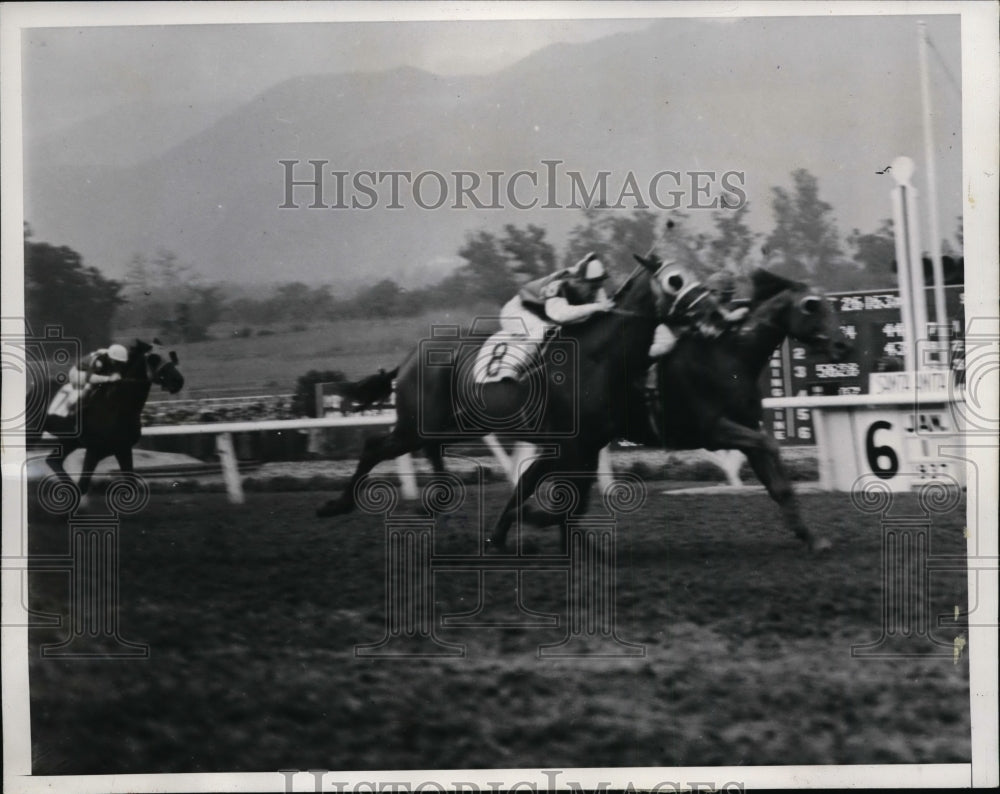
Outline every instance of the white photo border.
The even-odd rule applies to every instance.
[[[23,175],[21,157],[21,31],[33,27],[299,22],[604,18],[901,15],[949,14],[961,16],[963,148],[966,277],[977,286],[966,291],[966,316],[986,318],[983,330],[997,335],[998,257],[998,131],[1000,80],[996,42],[998,6],[991,2],[754,2],[602,3],[598,2],[386,3],[345,2],[151,3],[4,3],[0,9],[0,77],[2,81],[2,246],[3,280],[2,317],[23,317]],[[997,786],[997,569],[969,577],[969,602],[992,614],[992,627],[969,628],[972,759],[971,764],[605,769],[561,770],[557,777],[542,769],[362,771],[336,773],[337,781],[381,783],[435,781],[447,788],[457,783],[489,790],[503,780],[505,788],[525,780],[542,789],[575,781],[586,789],[607,781],[612,789],[653,788],[665,781],[739,781],[747,788]],[[21,605],[20,576],[11,575],[6,560],[20,552],[25,485],[21,478],[24,450],[5,442],[3,450],[3,654],[2,691],[4,791],[16,794],[57,790],[65,792],[118,792],[285,791],[287,779],[279,773],[60,776],[32,776],[27,631]],[[997,560],[997,444],[969,450],[982,471],[994,474],[980,479],[980,492],[968,496],[980,505],[978,555]],[[24,405],[24,375],[4,370],[3,401],[9,406]],[[313,777],[302,773],[293,780],[294,790],[314,791]],[[998,402],[995,376],[989,387],[994,407]]]

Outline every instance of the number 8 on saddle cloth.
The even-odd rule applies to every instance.
[[[478,351],[473,368],[473,383],[478,384],[496,383],[506,379],[521,380],[530,369],[541,361],[541,351],[549,345],[553,337],[558,335],[558,329],[552,328],[546,335],[545,339],[541,340],[525,335],[502,330],[490,336]]]

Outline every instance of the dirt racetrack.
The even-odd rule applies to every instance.
[[[474,572],[436,572],[433,615],[438,639],[466,645],[466,658],[382,660],[355,657],[354,645],[379,642],[386,630],[385,529],[380,517],[358,513],[340,519],[317,520],[313,510],[328,493],[250,493],[244,506],[231,508],[218,493],[156,494],[142,513],[122,519],[119,629],[126,640],[149,644],[148,660],[41,659],[40,646],[65,639],[65,628],[30,631],[33,765],[36,774],[455,768],[837,764],[966,762],[971,757],[967,655],[952,659],[951,644],[964,629],[938,625],[911,647],[918,655],[873,659],[852,658],[851,646],[875,642],[882,633],[882,534],[878,517],[855,510],[846,494],[803,494],[805,516],[834,540],[834,551],[816,559],[782,529],[775,506],[760,494],[663,495],[664,483],[649,483],[647,504],[618,522],[617,635],[646,649],[641,658],[538,658],[538,646],[566,636],[566,572],[526,572],[519,593],[526,608],[560,616],[561,625],[539,629],[440,626],[441,616],[467,610],[477,599],[478,578]],[[934,618],[966,609],[966,573],[959,570],[930,572],[929,609]],[[463,508],[437,521],[434,553],[469,553],[477,544],[478,525]],[[33,609],[67,616],[67,573],[35,571],[29,579]],[[964,498],[954,511],[931,521],[931,555],[965,555]],[[66,554],[68,525],[36,508],[30,517],[31,555]],[[556,531],[528,529],[524,535],[531,553],[556,553]],[[494,596],[512,597],[513,574],[488,574]],[[495,516],[506,488],[493,483],[482,497],[487,516]],[[917,498],[906,495],[893,502],[893,514],[921,514]]]

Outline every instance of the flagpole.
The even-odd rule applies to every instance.
[[[945,306],[944,283],[941,249],[936,172],[933,144],[932,117],[927,50],[928,45],[926,23],[918,20],[920,70],[923,116],[923,129],[928,192],[927,207],[929,216],[930,254],[932,263],[935,324],[937,329],[937,346],[941,353],[940,364],[947,367],[949,363],[949,329]],[[916,298],[921,301],[921,306],[926,304],[926,295],[921,295]],[[927,329],[915,329],[918,336],[928,333]]]

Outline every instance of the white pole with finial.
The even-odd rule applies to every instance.
[[[892,197],[898,284],[900,291],[901,316],[903,328],[904,371],[911,373],[917,370],[916,341],[921,326],[915,311],[923,302],[916,300],[915,292],[922,298],[922,291],[914,291],[914,282],[917,276],[922,285],[922,264],[916,226],[915,193],[911,180],[914,170],[914,162],[910,157],[900,156],[891,163],[891,173],[897,184],[892,193]]]
[[[933,143],[932,118],[927,51],[928,41],[926,23],[921,20],[918,24],[924,143],[928,193],[927,204],[929,218],[930,250],[934,283],[934,297],[935,321],[939,354],[939,364],[948,367],[949,331],[945,304],[943,271],[940,235],[935,161]],[[921,295],[921,303],[926,304],[925,297]],[[920,334],[926,333],[925,328],[920,328]]]

